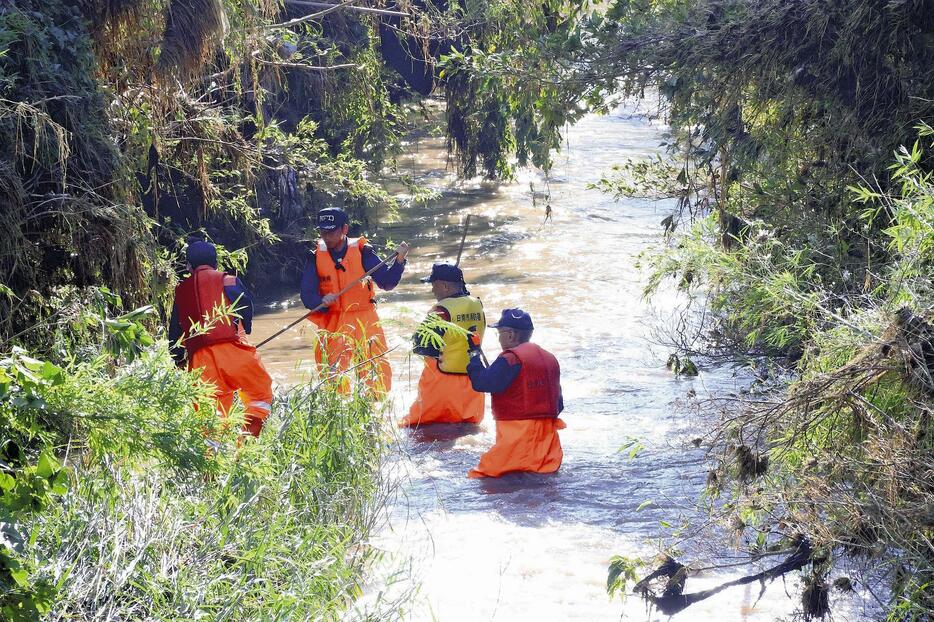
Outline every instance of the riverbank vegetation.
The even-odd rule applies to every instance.
[[[121,2],[89,0],[82,2],[17,2],[0,12],[0,139],[5,146],[0,173],[3,205],[0,233],[0,276],[7,289],[0,299],[0,340],[29,329],[38,343],[44,320],[59,310],[63,287],[73,298],[89,287],[104,286],[120,293],[128,303],[164,305],[179,266],[176,255],[189,235],[206,236],[233,250],[243,248],[255,272],[291,286],[304,266],[308,223],[320,207],[339,204],[348,208],[363,231],[377,213],[388,218],[399,202],[372,179],[390,163],[407,123],[405,106],[415,92],[390,64],[406,65],[393,54],[383,55],[378,16],[346,10],[309,11],[292,3],[140,0]]]
[[[165,340],[155,343],[142,324],[146,310],[106,320],[106,339],[59,364],[35,359],[18,350],[0,361],[0,427],[4,432],[0,453],[0,512],[3,536],[0,563],[3,586],[0,607],[5,620],[178,619],[336,619],[362,590],[363,570],[375,554],[366,542],[389,491],[377,475],[386,439],[381,416],[365,395],[341,396],[335,382],[297,388],[277,398],[270,424],[258,440],[237,438],[243,413],[238,407],[224,423],[215,413],[210,392],[197,373],[180,372],[170,361]],[[389,603],[377,603],[389,609],[372,614],[383,620],[393,611]]]
[[[341,398],[328,383],[278,395],[262,439],[236,440],[238,412],[222,427],[200,381],[172,365],[162,329],[174,286],[183,272],[182,251],[189,236],[217,242],[222,267],[273,288],[278,281],[294,288],[307,256],[306,228],[320,207],[342,205],[352,213],[358,230],[368,230],[375,216],[389,218],[400,200],[419,200],[419,190],[393,197],[374,181],[378,171],[389,177],[415,95],[426,90],[396,46],[407,38],[408,21],[349,7],[310,9],[302,3],[156,0],[22,1],[0,4],[0,351],[0,608],[3,619],[335,619],[362,589],[364,567],[373,554],[366,539],[387,492],[378,477],[384,438],[374,406],[362,397]]]

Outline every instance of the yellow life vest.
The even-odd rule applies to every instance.
[[[467,295],[442,299],[436,306],[444,308],[450,316],[450,322],[464,329],[478,334],[482,341],[486,326],[486,321],[482,302],[477,298]],[[448,328],[443,336],[444,343],[439,360],[439,369],[444,373],[467,374],[466,368],[469,359],[466,336]]]

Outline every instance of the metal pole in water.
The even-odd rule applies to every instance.
[[[469,226],[471,215],[472,214],[468,214],[465,221],[464,226],[462,237],[459,248],[457,256],[455,263],[455,266],[459,266],[459,263],[462,255]]]

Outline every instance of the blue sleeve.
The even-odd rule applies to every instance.
[[[518,363],[511,365],[500,355],[489,367],[485,367],[478,356],[473,356],[468,364],[467,371],[473,389],[478,392],[499,393],[505,391],[518,375],[522,365]]]
[[[235,285],[231,286],[225,286],[224,289],[226,295],[231,304],[235,304],[237,312],[240,316],[246,334],[250,334],[252,330],[252,322],[254,310],[252,296],[243,284],[241,280],[237,276]]]
[[[371,275],[374,281],[379,288],[388,291],[396,287],[401,279],[404,269],[404,263],[400,264],[396,260],[387,265],[382,266]],[[382,261],[370,245],[365,245],[362,252],[362,260],[364,271],[367,272],[377,266]]]
[[[302,276],[300,286],[300,294],[303,305],[309,310],[313,310],[321,304],[322,298],[319,287],[319,279],[317,273],[316,263],[314,253]]]
[[[171,355],[176,364],[180,364],[184,362],[186,358],[186,349],[180,342],[183,333],[178,317],[178,312],[177,305],[173,304],[168,333],[169,349]]]

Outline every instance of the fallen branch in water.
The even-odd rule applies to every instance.
[[[680,612],[692,605],[708,598],[728,588],[758,581],[762,583],[759,598],[766,589],[765,581],[774,579],[794,570],[799,570],[809,563],[812,551],[810,544],[806,539],[801,539],[790,556],[781,563],[761,572],[724,583],[714,588],[693,593],[683,594],[687,576],[687,567],[670,557],[655,571],[638,582],[633,590],[658,608],[664,614],[670,616]],[[665,576],[668,580],[661,595],[652,592],[648,584],[652,581]]]

